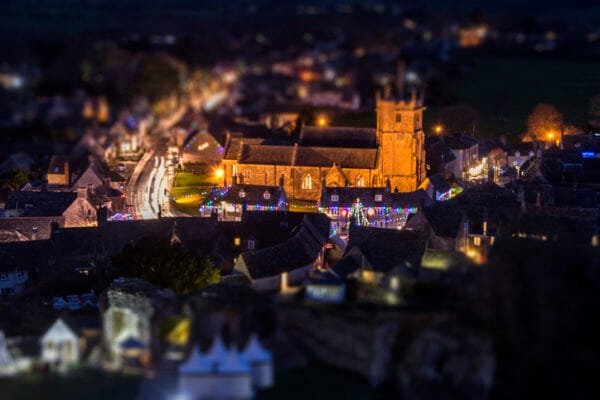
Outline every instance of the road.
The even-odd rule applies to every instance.
[[[161,120],[145,139],[145,145],[146,151],[136,166],[127,185],[126,193],[128,201],[130,214],[136,219],[153,219],[161,217],[188,216],[174,209],[168,194],[173,182],[175,172],[168,153],[169,149],[169,128],[175,124],[183,115],[187,107],[181,107],[170,116]],[[205,99],[206,104],[213,108],[217,108],[230,98],[229,91],[222,90]]]
[[[149,146],[152,150],[147,151],[140,160],[133,172],[127,187],[127,198],[133,209],[131,213],[135,219],[155,219],[161,216],[166,217],[180,215],[177,211],[172,208],[168,195],[168,191],[171,185],[174,174],[174,167],[169,165],[168,148],[164,138],[160,137],[151,141],[154,142]]]

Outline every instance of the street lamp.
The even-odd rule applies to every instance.
[[[328,120],[326,116],[325,115],[321,115],[317,117],[317,121],[316,121],[318,126],[321,127],[326,127],[328,124]]]
[[[434,128],[435,133],[439,135],[443,130],[443,126],[441,124],[437,124]]]

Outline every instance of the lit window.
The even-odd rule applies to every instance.
[[[240,242],[240,237],[235,237],[234,240],[234,244],[235,246],[239,246],[241,241]]]
[[[242,189],[240,189],[239,194],[238,194],[240,198],[245,198],[246,196],[246,194],[244,190]]]
[[[375,194],[375,199],[373,199],[377,202],[381,202],[382,200],[382,194]]]
[[[312,177],[310,174],[306,174],[302,179],[301,185],[301,189],[306,190],[310,190],[313,188],[312,181]]]
[[[334,202],[338,202],[339,200],[339,196],[337,195],[331,195],[331,201]]]
[[[365,180],[363,176],[361,175],[360,174],[357,178],[356,182],[356,186],[360,187],[364,187],[365,185]]]
[[[271,196],[270,192],[266,191],[263,193],[263,197],[265,200],[269,200],[271,197]]]
[[[481,238],[477,236],[475,237],[474,238],[474,245],[479,246],[481,245]]]

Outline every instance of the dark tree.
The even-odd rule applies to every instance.
[[[207,258],[199,256],[185,249],[178,242],[172,243],[166,239],[154,237],[146,237],[125,246],[120,253],[113,258],[112,264],[118,273],[126,276],[143,278],[156,285],[172,288],[178,294],[183,295],[200,289],[208,285],[219,282],[219,272]]]

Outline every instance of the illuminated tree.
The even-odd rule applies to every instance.
[[[369,222],[365,214],[364,206],[363,205],[358,197],[351,207],[348,214],[348,225],[364,226],[368,226]]]
[[[533,109],[527,120],[527,131],[523,141],[554,141],[560,136],[563,125],[563,116],[552,104],[540,103]]]

